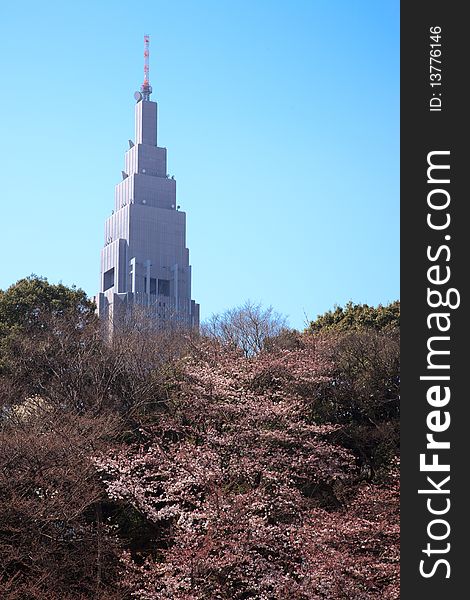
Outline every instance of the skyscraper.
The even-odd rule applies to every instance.
[[[139,92],[135,92],[135,139],[129,141],[122,178],[115,188],[115,204],[112,213],[105,222],[105,242],[101,254],[100,291],[96,298],[99,315],[116,325],[122,318],[132,319],[138,305],[159,324],[174,323],[196,328],[199,324],[199,306],[191,297],[191,267],[189,263],[189,251],[186,247],[186,214],[178,209],[176,198],[176,180],[167,174],[167,149],[157,145],[157,103],[149,99],[152,92],[148,76],[148,36],[144,37],[144,81]]]

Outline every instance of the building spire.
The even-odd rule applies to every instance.
[[[152,88],[149,82],[149,35],[144,35],[144,79],[140,89],[142,96],[143,100],[149,100],[152,92]]]

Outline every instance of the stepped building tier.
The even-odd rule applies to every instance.
[[[121,181],[116,185],[114,210],[105,223],[104,247],[101,252],[100,290],[96,298],[99,315],[115,325],[123,318],[131,319],[141,310],[162,325],[173,323],[188,327],[199,327],[199,306],[191,297],[191,267],[189,263],[189,251],[186,245],[186,214],[178,209],[176,198],[176,180],[167,174],[167,149],[157,145],[157,103],[150,100],[151,87],[144,81],[141,91],[135,93],[135,140],[130,140]]]

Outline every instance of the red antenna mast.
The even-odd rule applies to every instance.
[[[144,35],[144,80],[141,89],[142,96],[144,100],[149,100],[150,95],[152,92],[152,88],[149,82],[149,47],[150,35]]]

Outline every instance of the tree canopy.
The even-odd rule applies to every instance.
[[[399,427],[399,331],[391,319],[381,327],[325,327],[321,334],[288,330],[277,313],[252,304],[228,312],[207,335],[191,331],[133,328],[105,338],[92,303],[81,289],[49,284],[44,278],[29,276],[0,294],[0,517],[0,598],[7,600],[30,599],[161,600],[247,600],[374,599],[395,600],[398,596],[399,548],[398,477]]]
[[[356,304],[351,301],[346,304],[344,308],[339,306],[318,316],[316,320],[310,322],[307,330],[312,333],[323,330],[336,331],[346,331],[364,329],[384,330],[399,327],[400,323],[400,301],[398,300],[385,305],[380,304],[376,307],[370,306],[366,304]]]
[[[242,351],[246,357],[255,355],[264,349],[268,341],[280,335],[287,330],[287,321],[285,317],[274,310],[272,306],[265,308],[259,303],[248,301],[241,306],[228,310],[221,314],[213,314],[203,326],[203,333],[207,336],[216,339],[228,347],[237,348]]]
[[[62,284],[52,284],[42,277],[33,275],[21,279],[4,291],[0,289],[0,335],[15,327],[25,328],[39,326],[44,323],[44,315],[62,316],[74,314],[75,316],[90,317],[94,312],[94,303],[86,295],[84,291],[73,286],[69,287]]]

